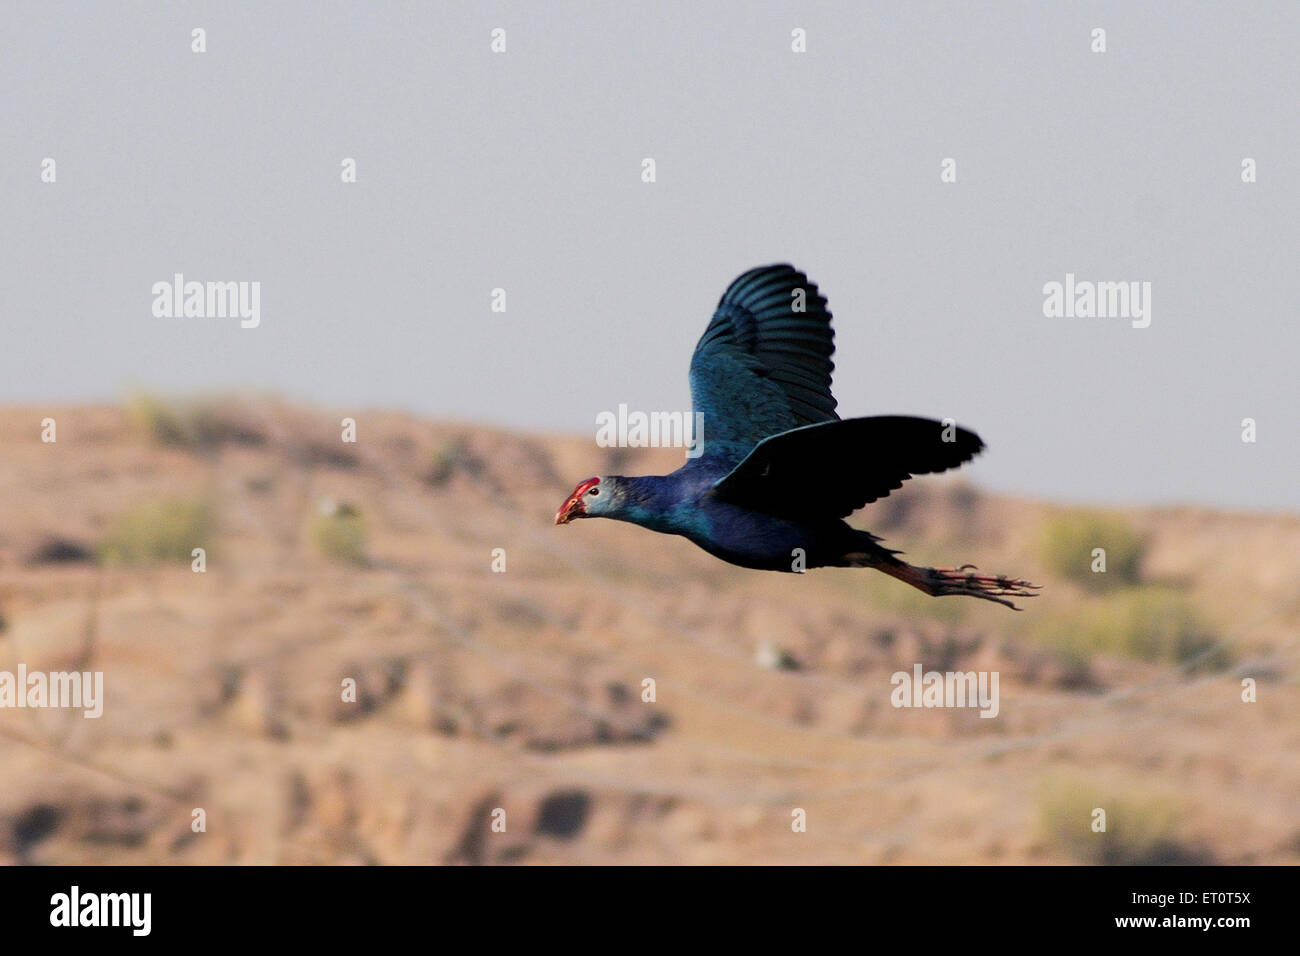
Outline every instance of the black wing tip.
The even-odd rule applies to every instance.
[[[984,451],[987,446],[977,433],[957,425],[957,450],[960,457],[956,458],[952,463],[938,469],[934,474],[959,468],[970,462]]]
[[[752,267],[736,278],[741,278],[766,272],[797,272],[803,274],[799,269],[789,262],[776,262],[768,264]]]
[[[754,267],[742,272],[731,281],[719,300],[719,304],[728,299],[741,285],[746,285],[762,278],[774,278],[778,276],[790,278],[797,276],[810,292],[816,293],[816,284],[808,280],[807,273],[788,262],[779,262]]]

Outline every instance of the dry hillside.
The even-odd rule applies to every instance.
[[[0,412],[0,670],[102,670],[106,687],[103,717],[58,710],[0,709],[0,860],[18,863],[649,863],[1300,862],[1300,696],[1296,687],[1300,618],[1300,518],[1174,509],[1079,515],[1058,506],[989,496],[955,479],[923,479],[855,517],[921,564],[973,562],[1047,585],[1020,615],[981,601],[926,598],[875,572],[839,569],[780,576],[727,567],[685,542],[610,521],[552,527],[554,510],[576,481],[594,473],[670,471],[681,451],[597,449],[590,440],[522,435],[385,413],[308,409],[257,398],[173,405],[140,398],[124,407],[14,408]],[[894,709],[889,675],[919,663],[926,669],[998,671],[1001,713],[983,720],[972,710]],[[1098,534],[1129,538],[1133,561],[1103,590],[1059,560]],[[339,420],[357,418],[357,443],[341,442]],[[1107,833],[1090,832],[1093,808],[1108,811]],[[1242,677],[1256,678],[1258,702],[1242,702]],[[206,548],[206,572],[191,571],[191,547]],[[44,417],[57,420],[57,442],[40,441]],[[806,811],[807,832],[792,832],[794,810]],[[341,699],[344,680],[357,681],[356,702]],[[641,699],[644,679],[655,680],[655,701]],[[193,832],[194,809],[205,811],[206,831]]]

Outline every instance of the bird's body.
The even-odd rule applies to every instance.
[[[690,374],[695,411],[705,417],[701,452],[669,476],[600,476],[581,482],[555,516],[558,525],[580,517],[608,517],[688,539],[719,559],[747,568],[793,572],[820,567],[874,567],[933,595],[966,594],[1014,607],[1007,596],[1033,596],[1026,581],[968,573],[968,569],[919,568],[901,561],[872,534],[849,526],[843,519],[865,504],[885,496],[912,475],[943,471],[966,462],[984,447],[978,436],[951,423],[906,416],[883,416],[840,420],[830,388],[834,344],[826,301],[804,275],[787,264],[754,269],[737,278],[726,291],[692,358]]]
[[[806,557],[803,567],[820,567],[835,563],[860,532],[838,519],[814,521],[784,519],[722,500],[712,493],[713,486],[731,470],[724,462],[704,457],[688,461],[683,467],[666,476],[614,476],[623,499],[623,507],[606,516],[630,522],[660,533],[681,535],[718,558],[739,566],[761,570],[796,571],[799,564],[793,560],[796,549],[801,549]]]

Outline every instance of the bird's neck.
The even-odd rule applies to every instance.
[[[666,533],[677,533],[675,507],[681,501],[671,476],[619,476],[620,497],[618,508],[607,516]]]

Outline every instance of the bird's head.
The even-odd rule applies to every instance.
[[[578,518],[602,516],[610,514],[614,507],[618,489],[617,480],[610,476],[597,476],[585,480],[578,484],[555,514],[555,525],[562,525]]]

